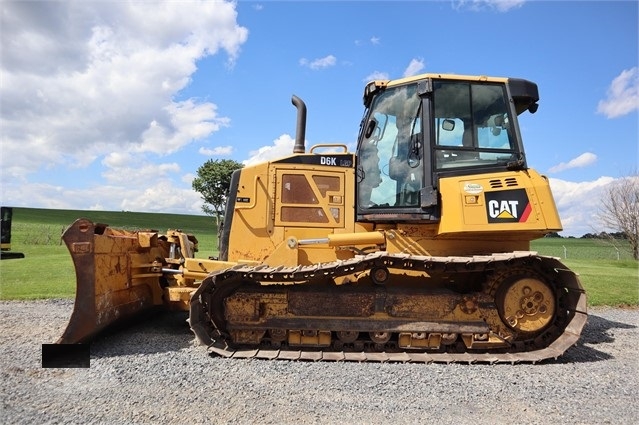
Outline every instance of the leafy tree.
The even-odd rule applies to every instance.
[[[609,185],[607,190],[602,197],[601,207],[599,217],[602,224],[607,228],[618,231],[624,235],[630,246],[633,258],[639,260],[639,174],[636,172],[631,175],[620,179]]]
[[[233,160],[224,159],[222,160],[209,160],[197,169],[197,177],[193,180],[192,185],[193,189],[200,193],[204,202],[202,209],[207,215],[215,216],[218,224],[221,213],[225,205],[227,197],[229,192],[231,176],[234,171],[243,167],[243,165]]]

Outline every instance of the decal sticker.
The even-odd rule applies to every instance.
[[[335,157],[324,156],[320,157],[320,164],[322,165],[326,165],[337,166],[337,158]]]
[[[272,162],[274,163],[287,164],[323,165],[337,167],[354,167],[353,154],[340,154],[330,155],[306,154],[304,155],[296,155],[278,160]]]
[[[512,190],[493,192],[489,192],[485,194],[486,200],[487,217],[489,223],[525,222],[527,221],[532,211],[532,207],[527,196],[525,189]]]
[[[466,193],[475,195],[479,194],[483,192],[483,187],[481,184],[475,183],[465,183],[464,185],[464,189],[463,189]]]

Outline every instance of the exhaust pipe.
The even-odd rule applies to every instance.
[[[297,116],[297,124],[296,131],[295,144],[293,149],[293,153],[305,153],[305,141],[306,119],[306,115],[307,111],[305,103],[297,96],[293,95],[292,98],[292,104],[296,107],[298,111]]]

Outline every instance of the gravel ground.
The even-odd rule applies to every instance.
[[[536,364],[498,365],[301,362],[227,359],[209,356],[203,347],[195,346],[183,313],[171,313],[148,320],[124,331],[103,337],[91,345],[91,367],[82,369],[41,368],[41,344],[52,343],[61,335],[72,310],[72,300],[51,300],[32,302],[0,302],[1,332],[1,393],[0,424],[64,423],[137,424],[151,423],[296,424],[419,424],[429,422],[440,424],[548,424],[639,424],[637,381],[638,375],[639,309],[592,308],[580,342],[557,361]]]

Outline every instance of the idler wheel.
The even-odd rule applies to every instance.
[[[536,278],[521,278],[506,284],[501,287],[497,295],[497,302],[500,315],[506,325],[516,331],[526,333],[534,333],[544,330],[554,319],[556,308],[556,300],[552,289],[543,281]]]

